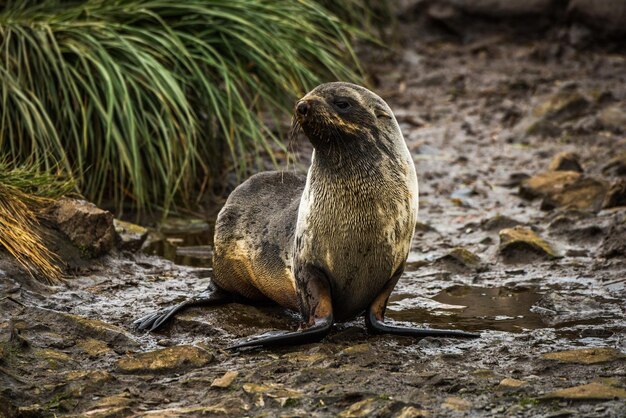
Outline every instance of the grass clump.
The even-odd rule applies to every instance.
[[[271,151],[272,143],[284,148],[263,121],[291,107],[296,98],[320,82],[334,80],[358,81],[356,58],[349,42],[360,32],[338,19],[317,1],[309,0],[94,0],[11,0],[0,3],[0,149],[17,162],[36,157],[46,168],[60,164],[66,172],[75,173],[79,188],[91,201],[114,200],[120,209],[126,200],[141,208],[158,206],[166,209],[179,199],[189,202],[200,190],[205,190],[228,161],[242,175],[250,168],[249,156]]]
[[[57,256],[46,247],[43,234],[38,221],[38,215],[58,198],[72,191],[75,186],[73,181],[48,173],[38,172],[38,164],[31,163],[17,167],[8,163],[6,159],[0,159],[0,247],[4,247],[19,263],[27,271],[33,276],[49,284],[56,284],[62,279],[62,272],[57,263]]]

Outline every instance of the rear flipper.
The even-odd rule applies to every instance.
[[[420,328],[418,328],[393,326],[385,324],[382,320],[378,319],[374,311],[371,308],[366,311],[366,324],[369,331],[375,334],[389,334],[407,336],[422,338],[430,336],[437,337],[466,338],[480,338],[480,334],[454,330]]]
[[[160,328],[164,325],[177,313],[190,307],[199,306],[208,306],[224,304],[232,301],[232,295],[221,289],[211,283],[205,291],[178,304],[152,313],[145,316],[134,321],[132,325],[134,329],[139,330],[152,332]]]
[[[300,293],[303,314],[309,319],[305,328],[293,332],[283,331],[274,331],[244,339],[229,348],[236,349],[247,347],[268,347],[305,344],[320,341],[330,332],[334,321],[333,317],[332,302],[329,283],[325,275],[318,270],[307,266],[302,271],[301,281],[303,288]]]
[[[333,323],[333,318],[331,314],[330,316],[318,319],[314,325],[308,328],[292,332],[282,331],[273,331],[244,339],[227,349],[235,349],[258,346],[261,347],[267,347],[291,345],[297,345],[311,343],[319,341],[325,337],[329,332]]]
[[[384,316],[389,297],[403,271],[399,269],[393,276],[383,290],[372,303],[365,313],[366,326],[371,333],[378,334],[388,334],[417,337],[422,338],[430,336],[437,337],[468,338],[479,338],[480,334],[455,330],[433,329],[424,329],[408,327],[391,326],[384,323]]]

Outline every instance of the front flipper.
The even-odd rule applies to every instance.
[[[137,330],[145,330],[151,332],[160,328],[170,320],[174,315],[182,310],[195,306],[207,306],[223,304],[231,301],[232,295],[219,288],[212,283],[205,291],[178,304],[152,313],[145,316],[134,321],[132,325]]]
[[[302,312],[308,320],[306,325],[297,331],[290,332],[286,331],[274,331],[244,339],[228,349],[235,349],[249,347],[267,347],[304,344],[319,341],[329,333],[333,324],[332,300],[328,281],[325,275],[319,270],[311,266],[305,266],[300,272],[299,276],[301,305]]]
[[[366,325],[370,332],[376,334],[388,334],[417,337],[422,338],[430,336],[437,337],[468,338],[479,338],[480,334],[455,330],[435,329],[404,327],[388,325],[384,323],[384,316],[389,297],[403,271],[399,269],[393,276],[380,294],[376,298],[367,310],[365,315]]]

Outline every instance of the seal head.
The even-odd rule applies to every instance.
[[[296,103],[294,124],[301,128],[313,145],[318,153],[323,153],[326,158],[331,160],[340,158],[339,152],[351,151],[375,152],[379,156],[378,151],[382,150],[392,157],[396,155],[388,149],[389,143],[395,142],[400,146],[405,144],[402,135],[391,110],[384,100],[364,87],[353,84],[341,82],[321,84]]]

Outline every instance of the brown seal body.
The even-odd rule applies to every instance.
[[[232,294],[251,300],[269,299],[301,313],[304,327],[295,332],[281,332],[253,337],[233,347],[295,344],[319,340],[329,332],[334,321],[349,320],[365,311],[367,328],[372,332],[417,336],[434,336],[476,337],[476,335],[457,331],[419,329],[384,325],[384,314],[388,299],[403,271],[410,248],[418,212],[418,187],[414,164],[392,111],[381,98],[367,89],[353,84],[337,82],[319,85],[296,104],[295,126],[302,130],[314,147],[311,166],[306,177],[289,173],[273,172],[257,174],[235,189],[218,215],[214,244],[214,286],[204,295],[136,321],[139,328],[155,329],[184,307],[204,303],[223,303]]]
[[[296,269],[308,264],[321,268],[330,279],[335,320],[348,320],[365,310],[407,258],[417,216],[417,180],[413,163],[399,128],[389,108],[380,98],[364,88],[346,83],[330,83],[318,87],[302,99],[310,105],[307,114],[299,124],[315,146],[312,162],[306,179],[290,173],[269,172],[255,175],[241,185],[232,193],[218,217],[215,234],[214,281],[221,288],[254,299],[265,297],[291,309],[299,309],[297,292],[305,286],[298,286]],[[350,102],[350,108],[343,114],[332,106],[337,97]]]
[[[213,280],[220,288],[252,300],[270,299],[285,307],[296,310],[299,308],[292,266],[295,223],[303,189],[305,184],[305,176],[290,173],[272,172],[264,172],[253,176],[233,191],[217,218],[214,241]]]

